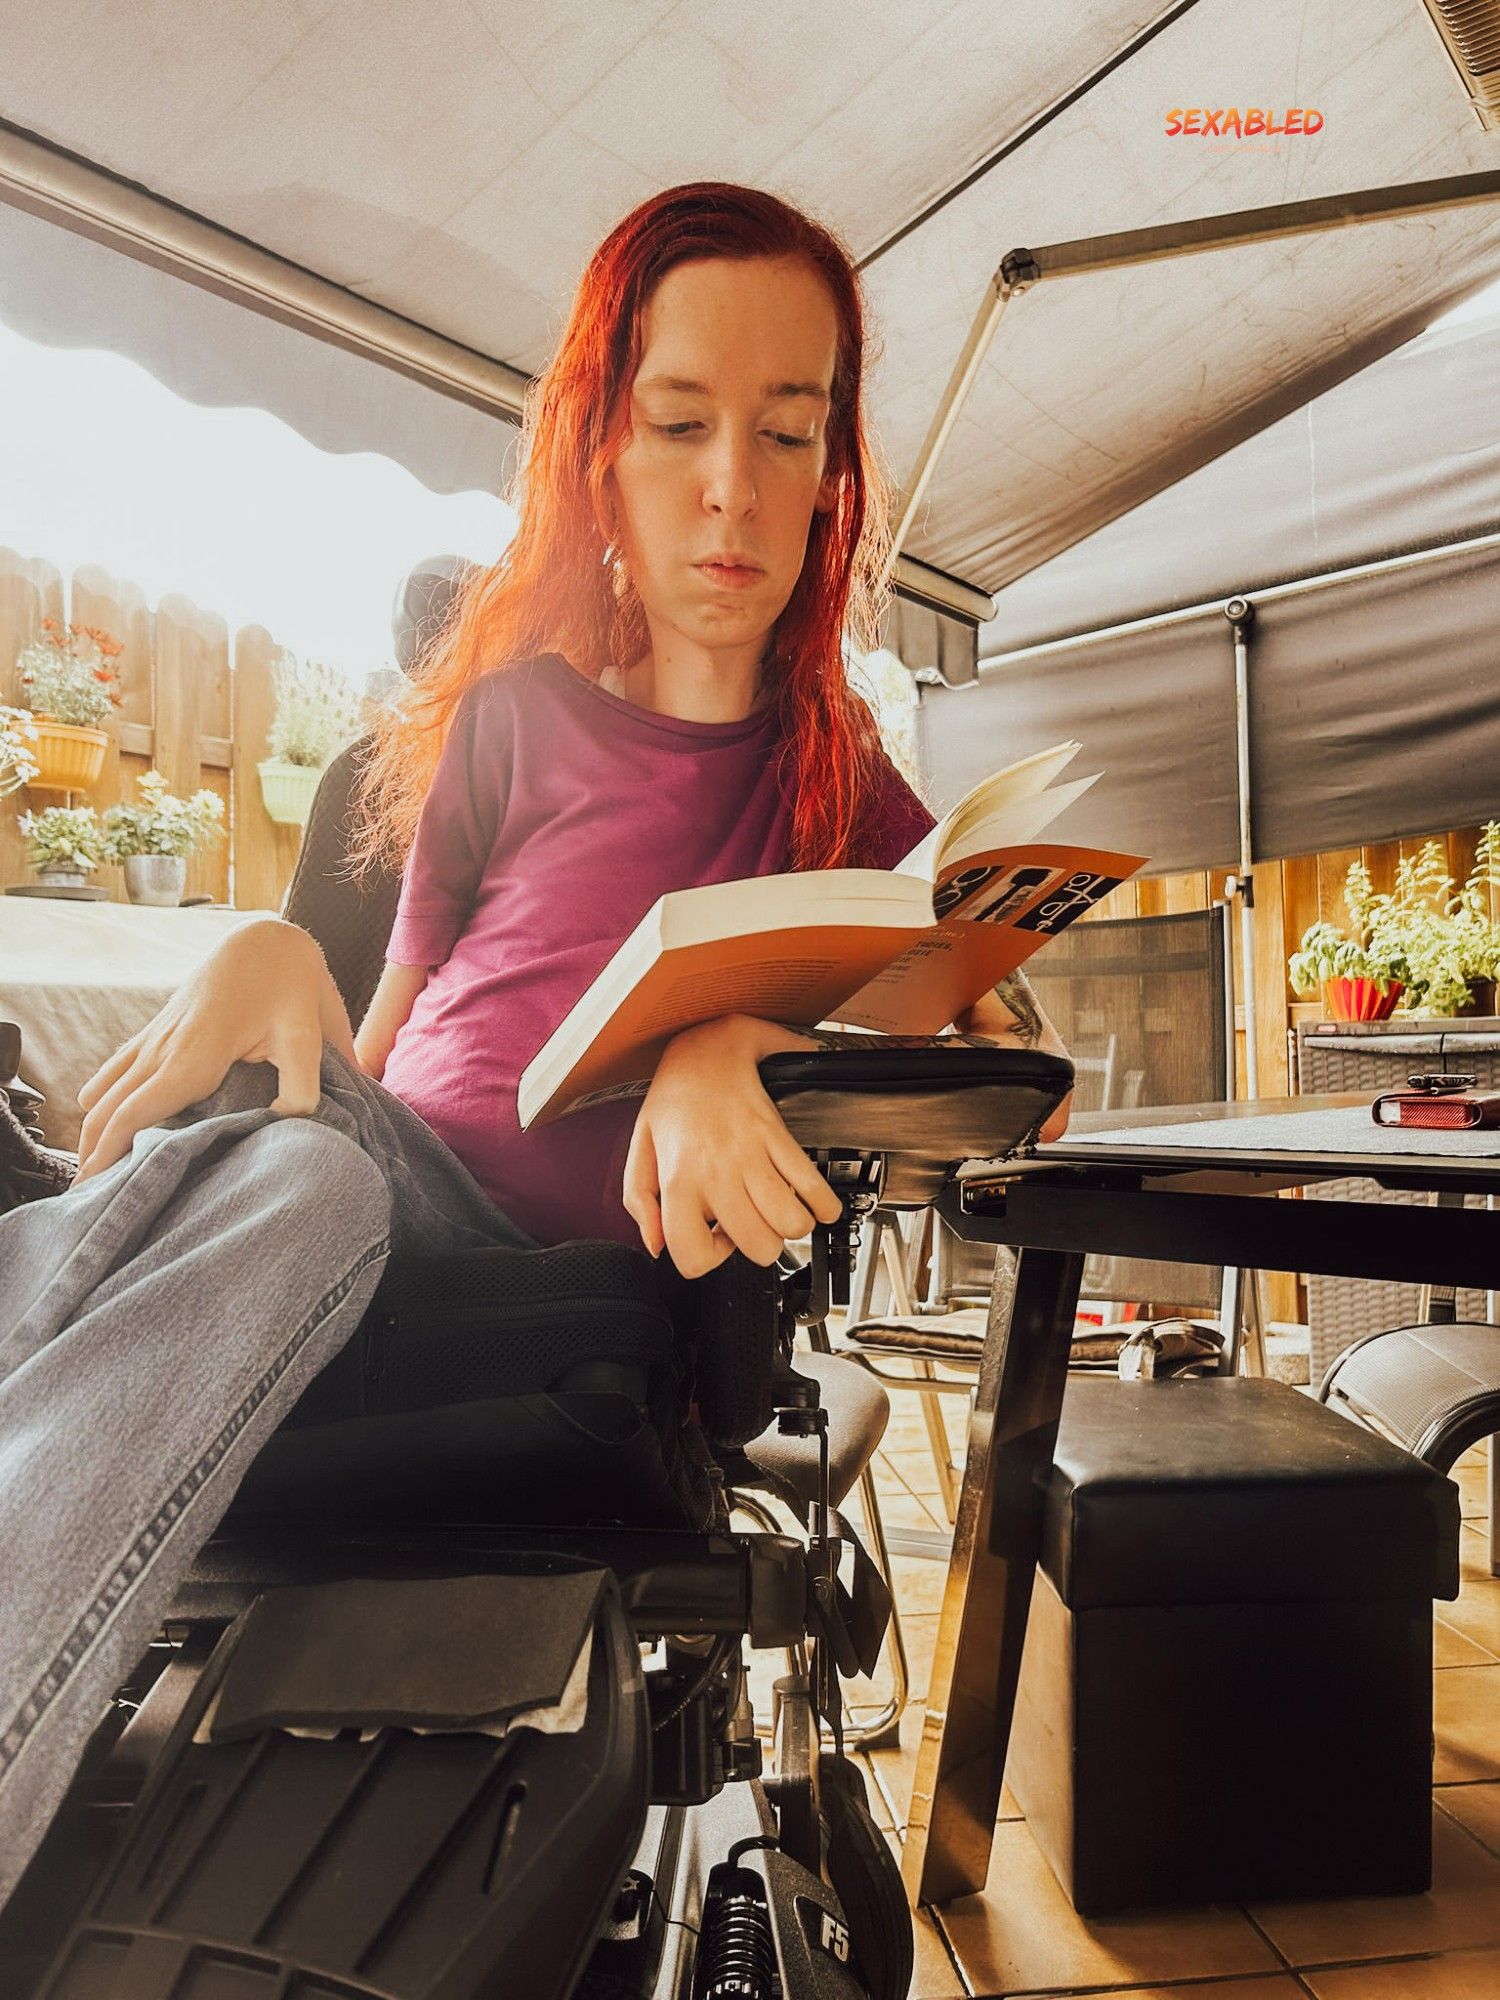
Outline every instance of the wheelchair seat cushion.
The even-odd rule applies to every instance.
[[[686,1361],[646,1253],[610,1242],[582,1242],[531,1251],[492,1247],[441,1257],[392,1260],[351,1343],[310,1386],[250,1468],[236,1502],[233,1518],[296,1517],[426,1524],[627,1521],[632,1525],[706,1527],[717,1515],[705,1443],[691,1419]]]
[[[391,1259],[354,1338],[306,1391],[289,1420],[293,1427],[505,1397],[545,1393],[578,1367],[603,1360],[659,1368],[674,1365],[675,1333],[648,1256],[625,1245],[590,1240],[536,1250],[490,1247],[433,1257]]]

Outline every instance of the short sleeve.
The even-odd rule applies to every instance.
[[[436,967],[447,960],[470,915],[499,832],[509,787],[511,758],[506,703],[496,698],[496,675],[487,675],[462,696],[425,800],[412,847],[405,865],[395,919],[385,955],[390,963]]]
[[[851,865],[889,870],[897,867],[935,825],[936,819],[882,749],[867,805],[861,815],[861,831]]]

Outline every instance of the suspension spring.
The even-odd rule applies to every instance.
[[[710,1884],[711,1903],[701,1935],[695,2000],[777,2000],[779,1985],[774,1942],[760,1879],[749,1870],[720,1864]]]

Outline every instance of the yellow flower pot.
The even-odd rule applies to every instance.
[[[96,783],[102,771],[109,735],[104,729],[63,724],[41,714],[33,717],[37,740],[32,753],[39,767],[38,775],[31,781],[30,789],[63,792],[86,791]]]
[[[277,823],[305,826],[325,767],[300,766],[274,759],[266,759],[257,764],[267,816]]]

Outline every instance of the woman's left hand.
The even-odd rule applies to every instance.
[[[636,1120],[624,1176],[624,1203],[652,1256],[666,1249],[683,1277],[698,1278],[715,1268],[737,1249],[764,1267],[774,1263],[787,1242],[807,1236],[816,1221],[832,1223],[841,1215],[842,1203],[785,1125],[761,1082],[755,1065],[769,1054],[817,1047],[807,1036],[738,1014],[680,1032],[667,1046]]]

